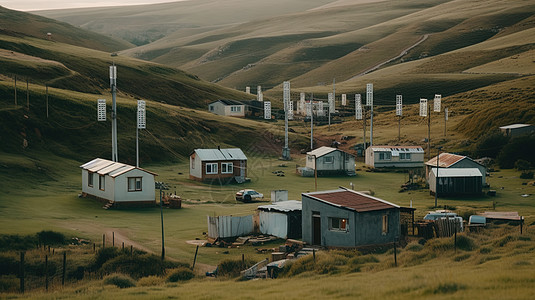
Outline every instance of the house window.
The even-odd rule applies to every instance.
[[[400,153],[400,160],[410,160],[411,158],[411,153]]]
[[[128,190],[129,192],[138,191],[142,191],[142,177],[128,177]]]
[[[105,189],[105,176],[103,175],[99,175],[99,189],[104,191]]]
[[[221,166],[221,173],[224,174],[229,174],[233,173],[233,163],[222,163]]]
[[[93,172],[89,172],[88,170],[88,185],[89,187],[93,187],[94,185],[94,174]]]
[[[391,160],[391,153],[389,152],[379,152],[379,160]]]
[[[241,106],[231,106],[231,112],[241,112]]]
[[[214,106],[209,106],[209,110],[211,111],[214,111]]]
[[[348,219],[342,218],[329,218],[329,230],[334,231],[343,231],[347,232],[348,230]]]
[[[191,159],[191,168],[194,169],[195,169],[195,156],[192,156]]]
[[[382,218],[382,234],[385,235],[388,233],[388,215],[383,215]]]
[[[216,163],[207,163],[206,166],[206,174],[218,174],[218,164]]]
[[[328,156],[324,157],[324,163],[328,164],[326,163],[330,164],[334,163],[334,157],[332,156]]]

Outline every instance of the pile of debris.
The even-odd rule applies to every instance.
[[[263,235],[255,236],[249,236],[233,238],[213,238],[207,237],[206,242],[202,245],[206,247],[216,246],[224,248],[238,248],[243,245],[248,244],[255,246],[262,245],[267,242],[273,241],[278,239],[277,237],[268,235],[268,236]]]

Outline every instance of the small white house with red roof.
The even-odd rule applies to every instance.
[[[134,166],[99,158],[95,159],[80,166],[82,170],[82,196],[95,198],[104,202],[109,202],[113,207],[124,206],[147,206],[155,204],[155,182],[154,178],[158,174]]]

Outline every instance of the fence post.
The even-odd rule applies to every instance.
[[[122,242],[122,250],[124,253],[124,242]]]
[[[114,232],[112,232],[112,247],[114,247]]]
[[[102,243],[102,248],[105,248],[105,234],[103,234]]]
[[[313,258],[314,264],[316,260],[315,249],[313,249]]]
[[[63,252],[63,262],[62,279],[62,284],[64,287],[65,283],[66,266],[66,252]]]
[[[396,242],[394,242],[394,259],[395,265],[397,268],[397,251]]]
[[[454,238],[454,248],[456,254],[457,246],[457,227],[455,227]]]
[[[520,234],[524,233],[523,232],[523,216],[521,216],[520,219]]]
[[[49,285],[48,268],[48,255],[45,255],[45,286],[47,292],[48,290]]]
[[[196,248],[193,264],[192,266],[192,270],[194,269],[195,265],[198,252],[199,246],[198,244]],[[243,260],[243,253],[242,255],[242,262]]]
[[[131,245],[130,250],[130,254],[132,257],[133,253],[133,245]]]
[[[20,280],[20,292],[23,293],[24,293],[24,275],[25,277],[24,270],[24,258],[25,254],[24,252],[20,252],[20,268],[19,272]]]

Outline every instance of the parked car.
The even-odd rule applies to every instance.
[[[243,189],[245,190],[241,190],[236,193],[236,200],[242,201],[245,202],[249,202],[253,200],[259,200],[263,199],[264,195],[263,194],[251,189]]]

